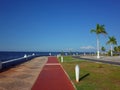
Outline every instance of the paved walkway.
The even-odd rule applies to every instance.
[[[56,57],[49,57],[47,62],[43,69],[38,77],[38,78],[32,88],[32,90],[74,90],[74,88],[72,84],[62,68]]]
[[[2,72],[0,72],[0,90],[31,90],[31,89],[39,74],[39,73],[42,69],[46,63],[48,59],[47,57],[37,57],[33,59],[23,63],[14,67],[9,68],[9,69]]]

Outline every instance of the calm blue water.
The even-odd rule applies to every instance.
[[[4,51],[0,51],[0,61],[5,61],[9,60],[23,57],[25,54],[28,55],[32,55],[34,53],[35,55],[42,56],[49,56],[50,53],[51,53],[52,56],[54,56],[58,54],[71,55],[76,54],[74,55],[78,54],[79,55],[84,53],[80,52],[63,52],[65,53],[60,52],[12,52]]]
[[[12,52],[11,52],[4,51],[0,52],[0,61],[5,61],[18,58],[24,57],[25,53],[27,55],[32,55],[34,53],[35,55],[42,56],[48,56],[49,54],[49,52]]]

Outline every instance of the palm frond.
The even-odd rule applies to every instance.
[[[98,35],[99,34],[103,34],[107,35],[107,32],[105,30],[104,25],[101,25],[97,24],[96,27],[96,29],[92,29],[91,32],[92,34],[93,32],[96,33]]]
[[[92,33],[96,33],[96,30],[93,29],[89,31]]]
[[[117,41],[115,37],[113,36],[109,37],[111,36],[107,37],[110,39],[107,41],[107,44],[111,44],[116,45],[117,43]]]

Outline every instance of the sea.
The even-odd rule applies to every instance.
[[[0,51],[0,60],[1,62],[6,61],[13,59],[15,59],[20,58],[25,56],[23,55],[32,55],[33,53],[37,56],[57,56],[58,54],[67,55],[80,55],[85,53],[83,52],[24,52],[10,51]],[[86,52],[86,54],[90,54],[92,52]]]
[[[28,56],[34,54],[37,56],[49,56],[49,54],[54,55],[56,55],[60,52],[51,52],[53,53],[49,52],[24,52],[10,51],[0,51],[0,61],[3,61],[1,62],[6,61],[13,59],[15,59],[20,58],[25,56],[23,55],[27,55]]]

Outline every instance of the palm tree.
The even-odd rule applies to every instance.
[[[96,29],[92,29],[91,32],[91,33],[95,33],[97,36],[97,58],[100,58],[99,52],[100,54],[99,45],[99,35],[102,34],[107,34],[107,32],[105,30],[104,25],[101,25],[97,24],[96,27]]]
[[[120,52],[120,46],[118,46],[118,52]]]
[[[102,46],[101,49],[103,52],[106,50],[104,46]]]
[[[107,41],[108,42],[106,43],[111,45],[111,56],[113,56],[113,45],[117,45],[117,42],[115,37],[113,36],[108,38],[110,39]]]
[[[116,45],[114,48],[114,52],[119,52],[119,49]]]
[[[103,56],[105,53],[106,49],[103,45],[101,48],[101,49]]]
[[[120,46],[115,46],[114,48],[114,52],[116,52],[119,56],[120,54]]]

